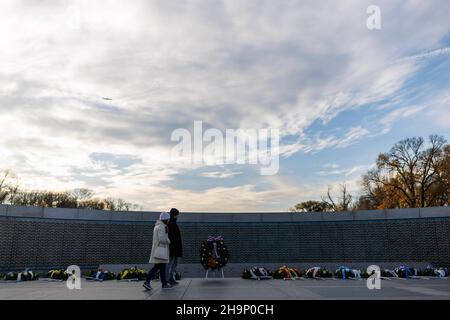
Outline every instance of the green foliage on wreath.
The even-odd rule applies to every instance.
[[[228,262],[230,257],[228,249],[223,240],[219,240],[215,241],[204,241],[201,246],[200,253],[200,261],[205,270],[209,269],[214,270],[221,269],[226,266]],[[216,243],[216,248],[217,256],[215,256],[214,245]]]

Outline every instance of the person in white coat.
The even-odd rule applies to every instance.
[[[151,255],[149,262],[154,264],[154,266],[149,272],[146,280],[143,285],[146,290],[152,290],[151,281],[158,270],[159,272],[163,290],[164,289],[171,289],[172,287],[168,282],[166,278],[166,265],[169,260],[169,249],[170,241],[168,235],[168,226],[170,219],[170,214],[166,212],[162,212],[160,216],[155,225],[153,233],[153,239]]]

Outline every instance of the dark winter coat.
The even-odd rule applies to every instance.
[[[176,219],[171,219],[169,225],[169,233],[170,245],[169,247],[170,257],[182,257],[183,254],[182,245],[181,233],[179,227],[176,222]]]

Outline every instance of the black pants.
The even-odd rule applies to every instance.
[[[148,284],[159,269],[160,278],[162,285],[166,285],[167,284],[166,275],[166,264],[164,263],[158,263],[160,264],[155,264],[153,268],[149,271],[146,281]]]

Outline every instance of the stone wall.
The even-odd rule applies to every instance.
[[[187,264],[198,264],[200,244],[210,235],[224,235],[231,255],[230,263],[330,263],[378,261],[382,262],[407,261],[428,262],[443,265],[450,265],[450,207],[435,208],[329,213],[182,213],[179,223],[183,238],[185,255],[183,262]],[[40,268],[66,267],[74,263],[85,268],[96,267],[101,264],[146,264],[150,254],[153,225],[159,214],[155,212],[108,212],[89,210],[4,206],[0,206],[0,270],[13,270],[27,267]]]

